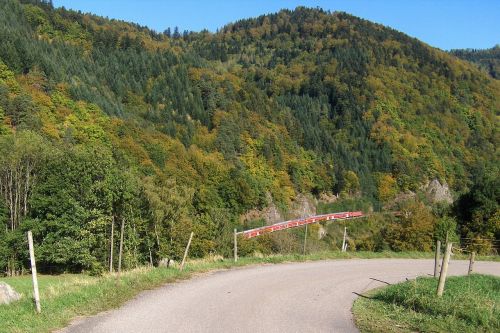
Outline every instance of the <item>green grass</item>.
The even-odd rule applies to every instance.
[[[369,298],[361,297],[355,301],[353,308],[356,323],[361,332],[484,332],[500,332],[500,278],[494,276],[474,274],[470,276],[453,277],[447,278],[444,295],[440,298],[436,297],[437,279],[433,278],[421,278],[375,290],[367,294]]]
[[[93,277],[81,274],[66,274],[55,276],[41,275],[39,280],[42,309],[41,315],[35,315],[32,299],[31,275],[0,279],[6,282],[23,295],[21,300],[10,305],[0,305],[0,332],[47,332],[66,326],[74,317],[92,315],[102,311],[118,307],[141,291],[154,288],[166,283],[188,278],[194,274],[212,270],[223,269],[254,264],[269,264],[298,261],[333,259],[366,258],[433,258],[433,253],[405,252],[349,252],[345,253],[337,252],[320,252],[304,256],[300,255],[277,255],[260,258],[256,257],[248,257],[242,258],[236,263],[229,259],[223,261],[203,260],[194,260],[188,263],[183,273],[174,268],[143,268],[123,273],[119,280],[113,275],[107,275],[100,277]],[[477,259],[499,260],[499,257],[478,257]]]

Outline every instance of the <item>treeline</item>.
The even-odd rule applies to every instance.
[[[459,49],[451,50],[450,53],[462,59],[467,60],[476,64],[487,71],[492,77],[496,79],[500,79],[500,45],[496,45],[496,46],[490,49]]]
[[[10,273],[19,272],[27,265],[23,232],[32,228],[39,248],[37,255],[42,271],[90,271],[98,273],[108,269],[111,249],[117,250],[123,224],[125,267],[177,257],[191,230],[197,234],[193,244],[193,255],[228,254],[232,229],[241,227],[240,214],[274,204],[285,213],[299,193],[311,195],[335,194],[365,202],[368,209],[380,210],[398,201],[402,193],[419,193],[426,182],[435,179],[448,183],[457,194],[471,195],[474,200],[462,199],[457,209],[432,213],[434,217],[455,216],[461,237],[498,240],[498,197],[491,189],[498,174],[498,137],[499,83],[473,66],[396,31],[343,13],[331,13],[316,9],[299,8],[229,24],[217,33],[158,33],[138,25],[54,7],[50,1],[4,1],[0,2],[0,137],[1,221],[5,226],[0,233],[0,267]],[[284,250],[279,236],[248,245],[260,252]],[[399,217],[388,230],[411,230]],[[324,239],[321,246],[335,246],[333,239]],[[390,248],[398,250],[406,246],[386,243]],[[401,235],[403,244],[415,244]],[[431,239],[437,237],[433,221]],[[377,238],[389,234],[379,229]],[[300,236],[291,234],[293,244]]]
[[[123,166],[108,145],[95,142],[82,145],[55,144],[30,131],[23,131],[11,136],[4,136],[0,142],[2,153],[6,153],[1,161],[0,182],[5,214],[8,218],[1,234],[0,250],[1,256],[0,266],[7,267],[8,272],[16,272],[28,261],[25,248],[25,234],[27,230],[33,230],[37,244],[37,259],[42,271],[54,272],[87,270],[93,273],[100,273],[107,268],[112,247],[118,249],[120,229],[124,231],[124,267],[133,267],[150,261],[156,263],[162,258],[178,258],[186,236],[191,230],[196,231],[197,238],[193,244],[193,255],[205,256],[211,251],[223,252],[220,246],[224,242],[215,242],[225,233],[222,226],[209,232],[203,222],[204,216],[200,214],[191,220],[193,192],[190,188],[172,180],[138,175],[136,171]],[[222,211],[214,220],[224,224],[222,218],[231,218]]]

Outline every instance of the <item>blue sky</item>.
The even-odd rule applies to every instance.
[[[500,0],[465,1],[461,0],[301,0],[174,0],[53,0],[55,7],[64,7],[118,19],[135,22],[149,27],[157,31],[162,31],[169,27],[178,26],[181,31],[186,30],[200,31],[205,28],[211,31],[236,20],[274,12],[284,8],[292,9],[298,6],[319,7],[324,9],[344,11],[369,20],[389,26],[421,40],[433,46],[446,50],[454,48],[489,48],[500,43]]]

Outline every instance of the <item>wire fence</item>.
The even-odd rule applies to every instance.
[[[483,251],[484,252],[490,252],[490,254],[498,255],[500,252],[500,240],[493,238],[481,238],[461,237],[460,240],[459,246],[453,246],[454,251],[466,254],[467,253],[469,254],[473,252]]]

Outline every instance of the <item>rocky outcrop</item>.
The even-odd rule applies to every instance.
[[[247,212],[240,217],[242,223],[254,220],[264,219],[267,224],[271,224],[279,222],[284,220],[282,215],[276,206],[272,201],[268,206],[260,210],[256,209],[253,209]]]
[[[14,290],[11,286],[4,282],[0,282],[0,304],[9,304],[12,302],[19,300],[22,296]]]
[[[331,203],[336,202],[339,198],[339,194],[328,193],[322,192],[319,197],[319,201],[325,203]]]
[[[400,193],[390,202],[384,205],[384,209],[394,209],[398,203],[413,199],[417,196],[417,193],[420,195],[423,194],[426,198],[428,203],[433,203],[444,202],[450,204],[454,202],[451,190],[446,182],[441,183],[438,179],[434,179],[419,187],[418,192],[408,191]]]
[[[453,197],[448,185],[446,182],[441,183],[438,179],[434,179],[425,186],[424,189],[427,197],[430,201],[435,203],[440,202],[453,203]]]
[[[288,218],[298,218],[316,215],[316,204],[315,200],[306,196],[302,194],[298,194],[296,198],[292,204],[290,211],[288,213]]]
[[[315,200],[299,193],[292,203],[289,210],[285,213],[280,211],[273,201],[271,196],[269,193],[267,196],[268,206],[260,210],[256,209],[250,210],[241,216],[240,219],[242,223],[253,220],[264,219],[265,223],[268,225],[290,219],[316,215],[316,204]]]

